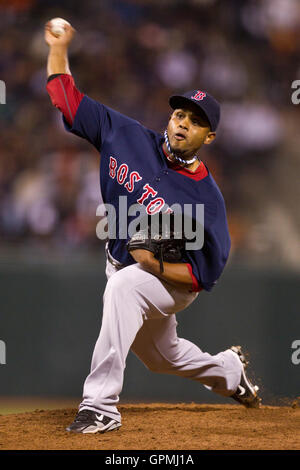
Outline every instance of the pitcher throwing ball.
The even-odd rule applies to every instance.
[[[47,89],[53,103],[62,113],[66,130],[88,140],[101,153],[100,179],[103,201],[116,209],[116,236],[109,239],[107,246],[107,284],[104,292],[102,326],[93,354],[90,372],[84,383],[83,397],[74,421],[66,430],[77,433],[91,433],[111,431],[121,426],[121,418],[117,406],[122,389],[125,363],[130,348],[150,371],[176,375],[197,381],[219,395],[230,397],[249,408],[259,408],[260,402],[256,388],[246,376],[246,360],[239,345],[214,355],[202,351],[197,345],[177,336],[176,314],[194,302],[202,290],[211,291],[221,274],[228,259],[230,244],[224,200],[220,191],[207,167],[197,155],[202,146],[211,143],[215,138],[220,116],[220,107],[217,101],[204,90],[194,90],[169,98],[172,113],[163,136],[148,129],[138,122],[81,93],[76,87],[68,64],[68,47],[75,33],[71,25],[65,24],[65,32],[58,37],[53,35],[48,22],[45,29],[45,39],[49,46]],[[170,249],[161,243],[161,239],[149,240],[140,236],[119,236],[119,205],[121,195],[127,202],[127,210],[136,203],[149,215],[172,212],[172,207],[189,205],[194,209],[197,204],[204,204],[204,242],[200,248],[179,250],[175,240],[169,240]],[[135,217],[128,216],[128,225]]]

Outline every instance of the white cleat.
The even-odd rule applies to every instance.
[[[242,363],[243,366],[240,383],[235,393],[230,397],[232,398],[247,408],[260,408],[261,404],[261,399],[257,393],[259,389],[258,385],[253,385],[246,375],[245,370],[249,363],[246,360],[245,356],[242,351],[241,346],[232,346],[230,349],[236,354]]]

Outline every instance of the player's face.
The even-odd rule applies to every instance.
[[[183,108],[185,109],[176,109],[171,116],[167,128],[170,145],[174,153],[187,157],[195,154],[200,147],[204,144],[209,144],[215,137],[215,133],[210,131],[210,127],[206,119],[191,109]]]

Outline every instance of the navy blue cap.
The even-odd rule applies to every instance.
[[[219,123],[220,117],[220,104],[210,95],[205,91],[198,90],[194,90],[188,92],[181,95],[174,95],[170,97],[169,102],[170,106],[174,109],[178,109],[179,108],[183,109],[187,103],[192,103],[200,108],[205,115],[210,125],[211,131],[215,132]]]

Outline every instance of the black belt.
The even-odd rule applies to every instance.
[[[110,263],[117,269],[121,269],[126,266],[124,265],[126,264],[121,263],[113,258],[110,253],[108,248],[108,244],[106,244],[105,249],[107,258]]]

